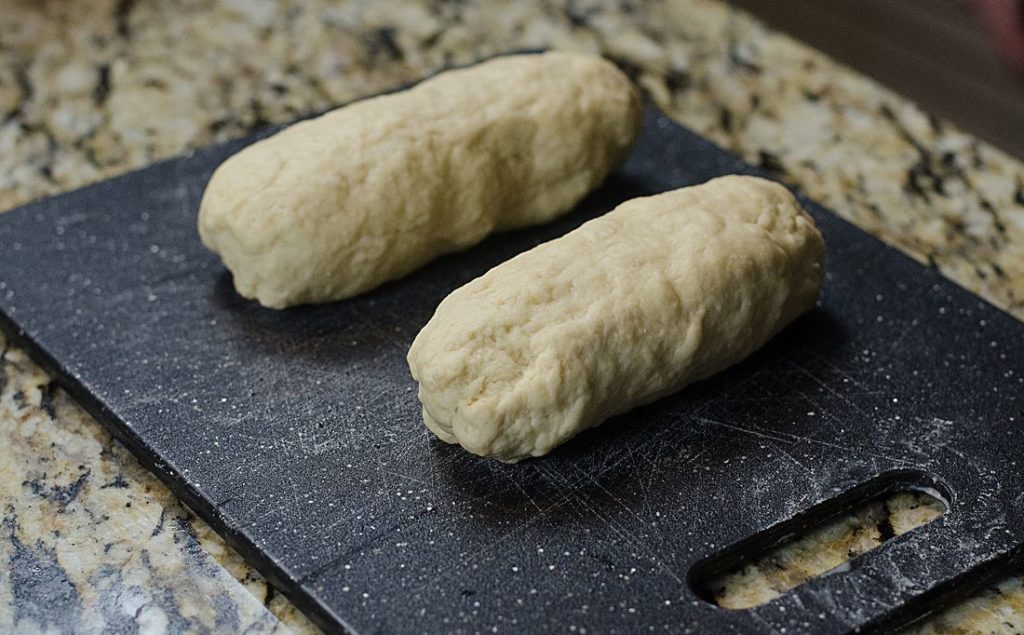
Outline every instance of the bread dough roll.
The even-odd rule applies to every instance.
[[[612,416],[653,401],[739,362],[815,303],[822,283],[824,243],[814,224],[787,189],[771,181],[747,176],[727,176],[699,185],[630,201],[569,233],[512,258],[451,293],[416,338],[407,356],[412,375],[418,381],[425,425],[444,441],[461,444],[468,452],[509,462],[545,454],[566,440]]]
[[[236,291],[271,308],[335,300],[361,293],[407,273],[439,255],[473,246],[492,232],[546,222],[569,210],[623,160],[640,127],[641,105],[634,85],[612,64],[599,57],[559,52],[499,57],[473,67],[445,72],[406,91],[365,100],[292,126],[235,154],[217,169],[204,192],[199,214],[199,232],[204,245],[219,254],[233,274]]]

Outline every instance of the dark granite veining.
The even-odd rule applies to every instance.
[[[1004,154],[923,112],[904,99],[721,3],[701,0],[636,2],[580,1],[351,2],[250,0],[200,4],[176,1],[71,0],[59,3],[17,3],[0,11],[0,209],[83,185],[157,160],[399,85],[451,64],[461,64],[502,51],[550,46],[605,53],[627,69],[660,107],[679,121],[805,189],[823,204],[1009,311],[1024,318],[1024,167]],[[0,631],[33,630],[72,624],[83,630],[129,630],[146,627],[273,631],[285,624],[304,631],[308,624],[78,408],[19,350],[0,342],[0,426],[9,442],[0,464],[0,503],[5,507],[0,554],[9,564],[0,588]],[[923,632],[1024,631],[1024,588],[1013,577],[923,626]]]

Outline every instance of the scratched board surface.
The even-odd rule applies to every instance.
[[[572,626],[604,632],[654,629],[836,631],[884,622],[1019,556],[1024,533],[1021,424],[1024,326],[811,203],[807,204],[829,242],[828,275],[821,304],[744,363],[683,392],[610,421],[544,458],[507,466],[440,443],[424,429],[404,356],[413,338],[445,294],[516,253],[566,232],[624,200],[736,172],[759,172],[650,109],[640,139],[627,163],[565,219],[547,226],[492,237],[473,250],[440,259],[407,278],[352,300],[274,313],[238,297],[216,256],[203,250],[194,231],[198,200],[213,168],[252,139],[220,146],[0,216],[0,308],[4,325],[88,408],[250,560],[323,626],[367,632],[563,631]],[[856,560],[846,573],[820,578],[763,606],[742,612],[719,609],[697,598],[687,579],[692,567],[731,544],[766,530],[877,477],[909,475],[945,492],[952,509],[939,519]]]

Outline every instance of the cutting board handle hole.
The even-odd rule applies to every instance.
[[[934,520],[949,510],[952,498],[950,490],[936,477],[917,470],[899,470],[886,473],[850,489],[762,532],[739,542],[698,563],[691,568],[688,579],[691,588],[702,600],[727,609],[747,609],[762,605],[819,576],[838,574],[849,570],[854,559],[892,539]]]

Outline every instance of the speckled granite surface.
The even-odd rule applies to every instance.
[[[10,347],[0,334],[0,430],[6,442],[0,458],[0,504],[4,505],[0,542],[0,633],[58,632],[193,632],[206,630],[258,633],[288,632],[288,625],[304,627],[307,621],[279,597],[269,596],[266,584],[197,519],[158,481],[59,389],[19,350]]]
[[[743,609],[762,605],[817,576],[842,570],[843,564],[879,546],[885,541],[908,532],[936,518],[947,511],[946,505],[938,499],[925,493],[912,491],[892,494],[857,506],[851,513],[834,519],[777,547],[763,557],[705,583],[715,604],[730,609]]]
[[[354,2],[243,0],[69,0],[47,3],[13,0],[0,10],[0,209],[72,188],[201,146],[405,83],[449,64],[465,63],[501,51],[549,46],[603,52],[624,65],[665,111],[681,122],[798,184],[828,207],[1024,319],[1024,166],[827,59],[718,2],[692,0],[628,1]],[[0,631],[71,628],[128,631],[141,627],[223,631],[311,629],[280,597],[268,598],[267,586],[24,357],[5,343],[0,378],[0,424],[9,442],[0,457],[0,501],[4,509],[0,574]],[[927,632],[1020,632],[1024,627],[1024,587],[1012,577],[922,626]]]

